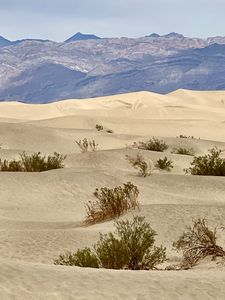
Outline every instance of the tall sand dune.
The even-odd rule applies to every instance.
[[[206,154],[207,150],[215,146],[225,150],[225,92],[200,92],[184,90],[180,90],[166,95],[144,92],[81,100],[67,100],[49,104],[33,105],[14,102],[0,102],[0,159],[16,159],[23,150],[29,154],[39,151],[44,154],[51,154],[57,152],[67,155],[64,169],[54,170],[38,173],[0,172],[0,299],[79,300],[127,299],[132,300],[171,299],[224,299],[225,291],[225,267],[208,260],[188,271],[121,271],[58,266],[54,265],[53,261],[61,253],[92,245],[98,238],[99,232],[106,233],[115,229],[112,221],[89,226],[82,225],[86,215],[85,206],[88,200],[94,199],[93,193],[96,187],[113,187],[131,180],[140,190],[140,210],[133,213],[143,215],[157,232],[156,243],[167,246],[168,264],[178,263],[181,255],[173,250],[172,244],[182,233],[187,225],[191,224],[193,218],[206,218],[211,226],[225,226],[225,177],[218,177],[185,175],[184,169],[189,167],[193,157],[171,153],[172,148],[183,147],[192,148],[197,155]],[[125,154],[133,155],[140,152],[150,162],[155,164],[158,159],[166,156],[173,161],[174,167],[171,172],[154,170],[152,175],[146,178],[138,177],[135,171],[125,159]],[[157,137],[166,141],[170,146],[164,153],[133,149],[129,147],[134,142],[146,140],[153,137]],[[99,144],[97,152],[81,153],[74,140],[85,139],[94,140]],[[219,233],[218,242],[225,247],[225,234]],[[102,124],[105,130],[97,132],[95,124]],[[195,138],[178,138],[179,135],[193,136]],[[126,213],[123,218],[132,218],[132,213]],[[109,129],[114,132],[108,134]]]

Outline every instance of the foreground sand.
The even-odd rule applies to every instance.
[[[179,256],[172,248],[172,242],[176,240],[193,218],[203,217],[209,220],[210,225],[225,225],[225,179],[221,178],[184,175],[183,169],[189,166],[192,157],[170,154],[171,148],[181,146],[192,147],[197,154],[202,154],[215,145],[225,149],[225,92],[196,92],[180,90],[165,96],[144,92],[87,100],[71,100],[45,105],[30,105],[18,103],[0,103],[0,158],[15,158],[24,150],[29,153],[36,151],[48,154],[56,151],[67,155],[65,169],[39,173],[0,173],[0,299],[122,299],[224,299],[225,291],[225,268],[207,260],[190,271],[158,271],[142,272],[99,270],[57,266],[53,265],[53,260],[62,252],[92,245],[98,238],[98,233],[113,230],[113,222],[108,222],[85,228],[82,223],[85,217],[85,203],[92,198],[95,187],[112,186],[131,181],[139,187],[140,193],[141,210],[134,213],[144,215],[158,233],[157,243],[167,246],[168,264],[179,261]],[[127,147],[135,141],[146,139],[157,136],[167,141],[171,147],[164,154],[148,151],[141,151],[145,158],[154,162],[160,157],[168,156],[174,163],[174,168],[171,173],[155,170],[153,175],[147,178],[140,178],[124,159],[125,155],[138,152]],[[91,153],[81,154],[74,141],[85,138],[94,139],[99,143],[99,151]],[[95,128],[96,123],[112,129],[115,133],[97,132]],[[225,247],[225,234],[219,231],[219,243]],[[181,134],[195,136],[195,139],[180,139],[175,137]],[[131,218],[131,212],[124,217]]]

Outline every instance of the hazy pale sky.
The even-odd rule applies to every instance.
[[[26,38],[35,38],[50,39],[58,41],[62,41],[79,31],[85,33],[92,33],[104,37],[119,37],[124,36],[133,37],[144,36],[154,32],[163,34],[174,31],[189,36],[207,37],[208,36],[225,35],[225,0],[0,0],[0,35],[12,40]]]

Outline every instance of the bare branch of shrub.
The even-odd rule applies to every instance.
[[[76,143],[83,153],[90,151],[96,151],[98,146],[98,145],[95,140],[89,141],[88,142],[87,138],[82,139],[84,140],[75,141]]]
[[[134,157],[132,157],[128,155],[126,155],[126,159],[134,168],[138,170],[138,175],[144,177],[150,176],[152,173],[152,168],[144,159],[140,154],[138,154]]]
[[[199,261],[207,256],[212,256],[213,260],[217,257],[225,257],[225,252],[222,247],[217,245],[217,228],[212,229],[214,230],[209,229],[206,219],[199,219],[193,221],[193,226],[188,226],[185,231],[179,239],[175,242],[173,244],[176,250],[182,252],[183,256],[180,266],[181,269],[187,269],[192,267],[196,265]]]

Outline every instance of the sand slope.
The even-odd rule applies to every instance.
[[[38,173],[0,173],[0,299],[161,299],[223,299],[225,291],[224,283],[225,269],[208,261],[189,271],[173,272],[169,271],[135,272],[85,269],[56,266],[52,263],[59,253],[91,245],[97,240],[99,232],[107,232],[113,229],[113,222],[107,222],[93,226],[84,227],[82,223],[85,217],[85,203],[92,198],[95,187],[114,186],[130,181],[137,185],[140,191],[141,210],[134,213],[144,215],[158,234],[156,243],[167,246],[168,263],[178,262],[179,256],[172,248],[172,242],[176,240],[193,218],[203,217],[209,220],[210,225],[225,225],[225,179],[221,178],[184,175],[183,169],[188,167],[193,158],[169,153],[173,147],[192,147],[197,154],[202,154],[215,145],[225,149],[225,92],[198,92],[179,90],[168,95],[162,95],[146,92],[83,100],[69,100],[43,105],[30,105],[18,103],[0,103],[0,158],[15,158],[23,151],[30,153],[37,151],[48,154],[56,151],[67,155],[64,169]],[[166,156],[174,161],[174,169],[170,173],[157,170],[149,178],[139,178],[124,158],[127,153],[131,155],[139,152],[126,147],[136,141],[147,139],[153,136],[157,136],[167,141],[170,147],[165,153],[141,151],[146,159],[155,163],[158,158]],[[95,139],[99,145],[99,151],[82,154],[74,141],[85,138]],[[99,132],[95,129],[95,124],[102,124],[105,129],[112,129],[115,133]],[[193,135],[196,139],[180,139],[175,137],[180,134]],[[225,247],[225,234],[219,231],[219,242]],[[128,213],[124,218],[130,218],[132,214]]]

